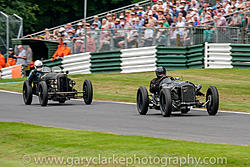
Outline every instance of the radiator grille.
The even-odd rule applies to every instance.
[[[195,102],[195,90],[194,86],[190,85],[184,85],[186,86],[182,86],[181,90],[182,98],[182,102]]]
[[[58,87],[60,92],[68,92],[68,86],[69,82],[68,84],[68,78],[66,77],[59,77],[58,80]]]

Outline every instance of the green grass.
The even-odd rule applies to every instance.
[[[21,123],[0,123],[0,166],[8,167],[17,166],[24,166],[23,161],[23,156],[27,155],[33,159],[28,166],[36,166],[33,160],[34,157],[50,156],[65,157],[98,157],[99,153],[103,157],[112,157],[114,153],[118,157],[132,157],[135,155],[140,158],[147,157],[183,157],[181,156],[199,157],[203,158],[208,157],[224,157],[228,160],[226,164],[216,166],[238,167],[243,166],[250,166],[250,146],[239,146],[216,144],[210,144],[182,141],[176,140],[160,139],[148,137],[130,136],[85,131],[54,128],[38,126]],[[110,164],[108,166],[122,166],[124,165]],[[184,165],[187,166],[195,166],[194,164],[192,165]],[[173,164],[169,166],[179,166]],[[203,165],[207,167],[212,165]],[[155,165],[147,165],[151,167]],[[141,166],[137,164],[136,166]]]
[[[168,75],[175,77],[179,76],[186,80],[190,81],[196,84],[202,84],[203,87],[202,90],[205,93],[208,87],[212,85],[217,87],[220,95],[220,109],[229,110],[250,112],[250,69],[196,69],[192,70],[169,71]],[[89,79],[92,81],[94,88],[94,99],[105,100],[132,102],[136,102],[136,93],[139,86],[144,86],[148,87],[151,79],[155,76],[153,72],[149,72],[147,73],[143,73],[123,74],[117,73],[99,74],[79,75],[75,75],[71,76],[77,83],[77,88],[80,89],[84,79]],[[10,90],[17,91],[21,92],[22,87],[22,83],[12,83],[14,84],[0,85],[0,89]],[[7,82],[4,80],[0,80],[0,82]],[[17,80],[7,80],[8,82]]]

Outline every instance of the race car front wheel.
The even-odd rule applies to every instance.
[[[163,116],[165,117],[169,117],[171,115],[172,109],[172,104],[171,91],[169,89],[163,88],[160,92],[160,108],[162,115]]]
[[[93,95],[93,89],[92,84],[90,80],[85,80],[83,86],[83,97],[85,104],[90,105],[92,103]]]
[[[41,106],[47,106],[48,102],[48,90],[47,85],[45,81],[41,81],[39,85],[39,101]]]
[[[213,86],[210,86],[207,91],[206,98],[206,102],[207,102],[206,106],[208,114],[211,115],[216,115],[218,111],[219,105],[219,94],[217,88]]]
[[[142,86],[138,89],[137,94],[137,109],[140,115],[146,115],[147,111],[148,111],[149,103],[148,91],[147,90],[144,86]]]
[[[33,95],[32,94],[32,87],[30,83],[28,83],[30,82],[26,80],[25,82],[24,80],[23,89],[23,98],[24,102],[26,105],[30,105],[32,102]]]

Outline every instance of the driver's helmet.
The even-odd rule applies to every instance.
[[[163,67],[157,67],[156,71],[155,71],[157,78],[161,78],[165,76],[166,76],[166,69]]]
[[[35,69],[38,71],[42,71],[43,65],[42,61],[38,60],[36,60],[34,64]]]

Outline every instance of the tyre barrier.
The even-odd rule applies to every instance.
[[[231,48],[232,64],[233,68],[239,68],[243,69],[250,68],[250,44],[231,44]]]
[[[205,59],[204,57],[205,68],[233,68],[232,63],[231,48],[230,43],[205,43]]]
[[[23,66],[21,65],[16,65],[12,66],[0,69],[0,79],[5,79],[18,78],[22,78],[23,76]]]
[[[132,49],[125,49],[121,50],[121,61],[122,61],[121,65],[121,69],[122,69],[121,73],[125,73],[144,72],[155,71],[156,67],[156,48],[155,46],[153,47],[147,47]]]
[[[123,71],[121,69],[121,52],[119,51],[108,51],[104,52],[90,53],[91,57],[90,56],[91,62],[90,60],[91,66],[91,73],[100,73],[119,72]]]
[[[66,56],[63,58],[62,63],[63,70],[66,72],[67,70],[69,73],[70,74],[87,74],[91,73],[90,70],[90,54],[89,52],[87,53],[83,53],[77,54]]]

